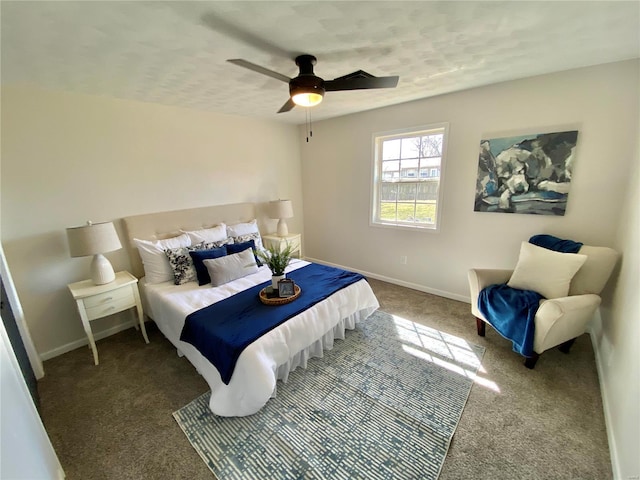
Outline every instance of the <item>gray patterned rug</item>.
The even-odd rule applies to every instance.
[[[291,374],[286,385],[279,384],[278,393],[258,414],[240,418],[225,418],[214,415],[208,408],[208,392],[173,414],[194,448],[220,480],[241,479],[267,480],[304,479],[437,479],[451,440],[467,399],[485,348],[436,330],[378,311],[353,331],[348,331],[344,341],[336,340],[333,350],[326,352],[324,358],[311,360],[306,370],[298,369]]]

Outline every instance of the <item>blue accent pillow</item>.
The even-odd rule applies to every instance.
[[[256,254],[256,249],[255,242],[253,239],[245,242],[225,245],[228,254],[239,253],[249,248],[253,249],[254,257],[258,267],[262,266],[262,262],[259,259]]]
[[[199,285],[201,286],[212,282],[207,269],[202,260],[219,258],[227,255],[227,246],[222,246],[222,247],[205,250],[188,251],[193,261]]]

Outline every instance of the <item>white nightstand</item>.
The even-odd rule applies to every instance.
[[[281,237],[274,233],[262,236],[263,243],[266,248],[272,246],[281,250],[285,248],[287,244],[293,246],[293,256],[299,258],[303,258],[301,234],[297,233],[294,233]]]
[[[78,310],[93,353],[95,366],[99,364],[98,355],[94,339],[90,325],[90,321],[105,317],[131,308],[136,307],[139,323],[145,342],[149,343],[144,323],[143,311],[137,286],[138,279],[128,272],[122,271],[117,273],[114,281],[103,285],[96,285],[90,280],[85,280],[67,285],[76,302]]]

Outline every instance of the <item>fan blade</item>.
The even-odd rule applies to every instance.
[[[363,89],[390,88],[396,87],[399,80],[399,76],[380,77],[376,77],[361,70],[349,74],[329,81],[325,81],[324,84],[325,91],[337,91]]]
[[[292,59],[296,57],[296,52],[291,52],[281,48],[277,45],[266,40],[256,35],[249,30],[245,30],[227,21],[223,18],[211,12],[201,15],[201,23],[213,31],[223,35],[236,41],[245,44],[276,57]],[[377,56],[373,53],[367,56],[371,57]]]
[[[281,107],[281,109],[276,113],[282,113],[287,112],[291,110],[295,107],[295,104],[291,98]]]
[[[292,79],[277,72],[268,69],[263,67],[241,59],[229,59],[226,61],[234,64],[262,74],[282,81],[287,83]]]

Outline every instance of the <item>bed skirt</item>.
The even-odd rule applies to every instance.
[[[355,329],[357,323],[369,317],[377,308],[371,307],[355,313],[341,320],[328,332],[319,339],[309,346],[293,355],[287,362],[277,367],[276,378],[284,383],[288,381],[289,374],[299,367],[306,369],[308,360],[314,358],[322,358],[325,350],[331,350],[336,339],[343,340],[345,337],[345,331]],[[277,384],[271,397],[275,399],[277,392]]]

